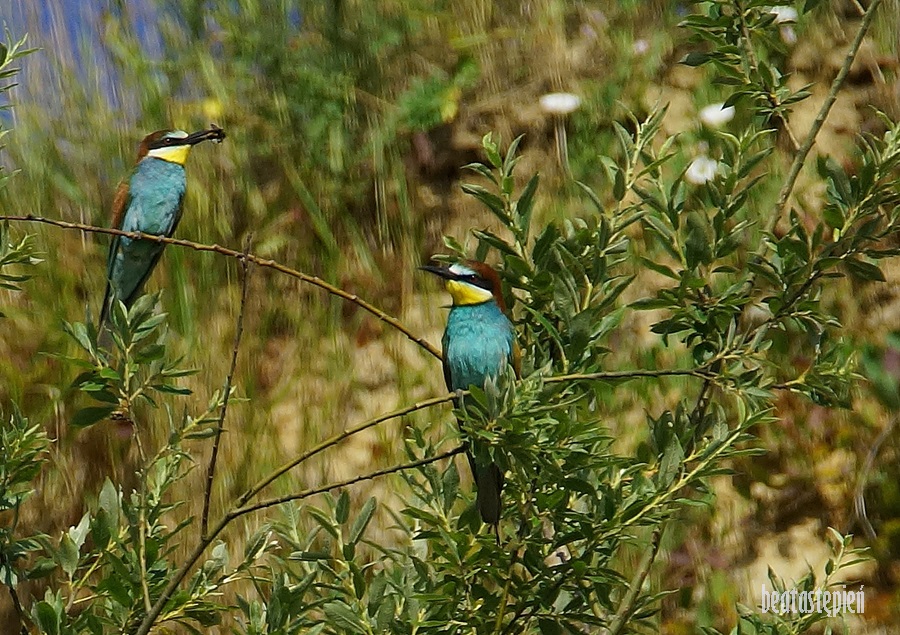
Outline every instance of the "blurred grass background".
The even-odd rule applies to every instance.
[[[24,60],[6,162],[19,171],[0,201],[5,210],[106,226],[116,184],[128,172],[141,136],[158,128],[198,129],[213,121],[229,132],[225,144],[198,146],[188,163],[189,190],[178,237],[239,248],[251,232],[254,252],[321,277],[370,300],[438,344],[447,298],[415,269],[442,247],[442,233],[465,242],[469,229],[492,225],[477,203],[460,194],[461,166],[479,158],[481,135],[493,131],[506,141],[525,133],[519,176],[542,173],[537,212],[546,221],[591,213],[558,161],[554,118],[538,106],[541,94],[573,91],[583,103],[566,121],[570,175],[609,196],[598,155],[616,153],[611,121],[627,124],[626,108],[640,116],[658,101],[671,104],[665,125],[688,161],[710,141],[696,117],[700,109],[727,96],[706,71],[676,64],[690,48],[677,23],[696,3],[652,1],[445,1],[157,0],[35,3],[11,0],[0,16],[42,50]],[[853,513],[853,486],[873,441],[895,414],[864,389],[849,412],[834,412],[785,396],[778,425],[759,431],[770,454],[737,466],[738,476],[717,481],[715,511],[686,515],[684,529],[671,538],[660,584],[682,590],[664,601],[664,632],[692,633],[698,624],[730,624],[736,601],[752,604],[767,563],[787,577],[800,577],[821,554],[825,526],[862,533]],[[226,424],[214,510],[305,447],[348,425],[444,390],[439,363],[366,313],[288,278],[254,270],[236,385],[245,402],[233,404]],[[21,295],[0,291],[5,318],[0,335],[0,405],[16,401],[33,421],[46,421],[56,442],[52,461],[27,512],[32,527],[49,532],[74,524],[105,477],[127,484],[135,450],[108,425],[77,433],[66,424],[83,401],[67,387],[77,372],[47,353],[75,352],[60,328],[61,321],[83,320],[87,306],[96,316],[104,285],[107,238],[36,226],[18,226],[15,231],[35,233],[45,262]],[[240,297],[238,264],[210,254],[169,248],[148,287],[165,289],[172,352],[201,372],[188,380],[190,409],[198,412],[225,380]],[[896,0],[887,3],[817,144],[851,170],[859,133],[880,131],[873,107],[900,118],[898,71],[900,9]],[[867,620],[873,629],[900,623],[900,498],[897,435],[891,436],[878,455],[865,497],[878,538],[872,542],[878,565],[866,570]],[[797,107],[791,126],[806,130],[840,64],[858,15],[852,1],[831,0],[794,28],[798,39],[781,52],[797,86],[818,81],[811,99]],[[869,346],[876,370],[887,368],[886,334],[897,327],[900,266],[887,264],[890,286],[858,288],[837,282],[825,295],[847,326],[848,346]],[[359,435],[275,485],[281,493],[365,471],[401,455],[403,428],[396,422]],[[678,383],[627,386],[608,391],[609,428],[625,445],[644,434],[644,416],[680,399]],[[649,333],[650,314],[638,313],[623,326],[614,357],[625,368],[662,366],[681,353]],[[821,191],[807,178],[798,185],[796,200],[801,217],[816,219]],[[401,422],[444,430],[449,413],[434,411]],[[377,482],[353,492],[358,501],[373,495],[396,502],[389,484]],[[178,493],[198,508],[199,469]],[[644,273],[629,293],[640,298],[660,282]],[[775,191],[758,191],[760,215],[768,213]],[[238,539],[258,521],[249,519],[231,531]],[[747,120],[739,107],[734,130]],[[785,154],[771,162],[776,174]]]

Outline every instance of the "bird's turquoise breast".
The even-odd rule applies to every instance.
[[[483,386],[488,377],[497,377],[502,369],[511,361],[514,338],[512,326],[508,319],[494,301],[476,305],[455,306],[451,309],[443,339],[444,356],[451,390],[466,390],[470,385]]]
[[[129,182],[129,202],[120,227],[125,231],[138,231],[149,234],[172,236],[182,215],[182,202],[186,188],[185,170],[182,165],[147,156],[137,165]],[[164,245],[144,240],[133,240],[124,236],[116,239],[110,255],[107,274],[113,289],[120,300],[130,303],[140,291],[164,249]]]
[[[130,203],[124,217],[122,229],[126,231],[139,231],[147,233],[170,235],[174,230],[181,216],[181,204],[186,188],[185,170],[182,165],[147,156],[138,164],[131,178],[129,186]]]

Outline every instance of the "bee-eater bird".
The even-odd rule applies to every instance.
[[[140,144],[136,165],[129,177],[120,184],[113,203],[113,227],[126,231],[171,237],[181,219],[183,199],[186,190],[185,163],[192,146],[206,140],[222,141],[225,137],[225,131],[213,125],[210,129],[189,134],[179,130],[160,130],[147,135]],[[114,236],[111,242],[107,265],[107,285],[100,316],[99,328],[103,330],[114,296],[128,307],[133,303],[159,260],[165,245],[147,240],[136,240],[123,236]]]
[[[496,380],[509,364],[520,377],[520,353],[512,324],[505,313],[506,309],[497,272],[485,263],[468,260],[448,266],[426,266],[421,268],[443,278],[452,299],[452,303],[442,340],[444,377],[449,391],[465,390],[472,386],[483,388],[489,379]],[[467,454],[476,487],[476,504],[483,522],[497,526],[501,513],[501,496],[504,480],[501,470],[495,463],[486,463],[478,458],[479,454],[471,445]]]

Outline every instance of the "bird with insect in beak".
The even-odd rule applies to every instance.
[[[520,376],[520,353],[512,324],[505,313],[506,309],[497,272],[485,263],[468,260],[450,265],[429,265],[421,268],[442,278],[453,301],[442,340],[444,377],[449,391],[467,390],[471,385],[483,389],[489,380],[496,381],[509,364],[513,367],[516,377]],[[476,485],[476,506],[484,523],[496,526],[501,518],[501,499],[504,477],[498,465],[480,458],[481,454],[470,444],[467,455]]]
[[[182,215],[183,200],[186,189],[185,163],[192,147],[206,140],[222,141],[225,137],[225,131],[213,124],[209,129],[190,134],[179,130],[160,130],[147,135],[140,144],[136,165],[129,176],[119,186],[113,204],[113,227],[121,230],[169,237],[173,235]],[[157,264],[166,245],[147,240],[138,240],[122,236],[113,236],[107,263],[107,284],[100,315],[99,330],[103,330],[114,298],[130,307],[141,292],[143,286]]]

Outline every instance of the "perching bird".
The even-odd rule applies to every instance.
[[[129,177],[119,185],[113,204],[113,227],[125,231],[168,236],[172,236],[182,216],[182,206],[186,185],[184,165],[192,146],[206,140],[220,141],[226,137],[224,131],[213,125],[210,129],[191,134],[178,130],[160,130],[146,136],[140,144],[136,166]],[[111,242],[107,265],[107,285],[100,315],[99,329],[103,330],[114,296],[128,307],[135,301],[147,279],[155,267],[165,245],[145,240],[135,240],[122,236],[114,236]]]
[[[512,324],[505,314],[505,305],[501,292],[499,275],[488,264],[474,261],[466,261],[448,266],[426,266],[421,268],[446,280],[446,287],[453,300],[442,342],[444,375],[449,391],[466,390],[472,385],[482,388],[490,377],[496,380],[508,364],[513,366],[517,378],[520,374],[520,354]],[[501,495],[505,477],[495,463],[480,463],[472,447],[467,454],[477,488],[476,503],[483,522],[496,526],[501,516]]]

